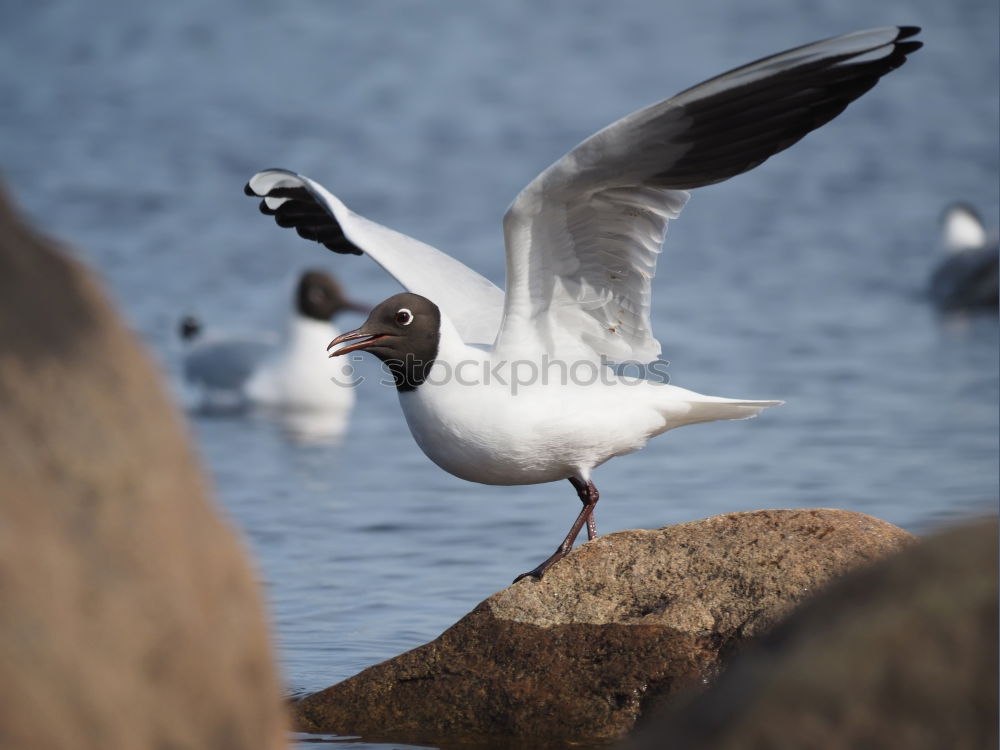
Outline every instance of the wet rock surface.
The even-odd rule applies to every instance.
[[[626,745],[628,750],[691,750],[904,748],[915,750],[991,748],[998,745],[997,638],[997,523],[995,519],[937,535],[880,564],[835,583],[735,659],[713,687],[689,701],[679,701]]]
[[[550,569],[542,581],[524,580],[488,598],[437,639],[301,701],[295,707],[297,723],[302,730],[347,733],[409,741],[446,742],[460,738],[600,739],[619,736],[628,731],[648,706],[715,677],[727,657],[746,640],[768,629],[796,604],[832,579],[910,545],[913,537],[893,525],[859,513],[818,509],[758,511],[725,515],[651,531],[637,530],[610,534],[582,546]]]
[[[275,748],[286,746],[285,716],[257,583],[241,543],[213,508],[183,425],[161,384],[158,372],[85,269],[21,221],[0,190],[0,579],[0,745],[4,748],[60,749]]]

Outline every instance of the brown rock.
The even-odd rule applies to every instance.
[[[279,748],[285,746],[284,715],[257,585],[242,546],[211,505],[184,430],[153,366],[87,273],[23,224],[0,193],[0,628],[0,748],[9,749]]]
[[[626,745],[631,750],[745,750],[895,748],[910,750],[976,750],[998,747],[997,677],[998,669],[997,524],[994,520],[942,534],[834,585],[803,606],[759,642],[748,647],[714,686],[689,702],[677,702],[669,713]]]
[[[511,737],[586,739],[616,737],[630,729],[649,702],[713,677],[730,651],[747,638],[765,630],[799,601],[834,577],[898,550],[912,540],[909,534],[887,523],[858,513],[834,510],[780,510],[730,514],[652,531],[628,531],[608,535],[584,545],[552,568],[541,582],[526,579],[490,597],[435,641],[378,665],[298,703],[297,721],[306,731],[327,731],[385,737],[405,741]]]

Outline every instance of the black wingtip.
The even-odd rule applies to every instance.
[[[340,254],[364,255],[363,251],[346,237],[339,223],[328,207],[318,202],[315,196],[303,185],[269,187],[264,193],[258,193],[249,182],[244,187],[244,193],[249,196],[261,198],[258,207],[261,213],[275,218],[277,225],[284,228],[294,228],[300,237],[320,243],[333,252]],[[297,178],[294,173],[275,169],[266,172],[278,172]],[[269,199],[278,204],[273,208],[267,204]]]
[[[297,187],[274,187],[269,190],[267,194],[268,197],[283,198],[311,202],[313,199],[307,188],[295,186]]]
[[[322,243],[325,247],[335,253],[341,254],[364,255],[363,251],[358,248],[351,243],[345,240],[344,242],[335,243],[329,242]]]
[[[915,26],[901,26],[897,27],[899,32],[897,37],[897,41],[909,38],[916,35],[921,31],[921,27]]]

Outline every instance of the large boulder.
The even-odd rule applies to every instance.
[[[882,748],[973,750],[998,746],[998,628],[997,523],[994,519],[933,537],[880,564],[840,581],[804,605],[763,639],[747,648],[710,689],[688,701],[679,701],[628,744],[629,750],[770,750]]]
[[[625,733],[652,702],[663,700],[691,685],[711,681],[734,648],[770,627],[799,601],[838,576],[899,550],[912,541],[910,535],[890,524],[859,513],[825,509],[760,511],[725,515],[650,531],[612,533],[584,545],[552,567],[541,581],[525,579],[490,597],[437,639],[303,700],[294,709],[302,730],[358,734],[407,741],[449,741],[478,738],[591,739],[615,737]]]
[[[0,625],[0,748],[49,749],[277,748],[285,746],[285,718],[258,585],[240,541],[213,507],[183,426],[160,381],[160,375],[87,272],[21,221],[0,191]]]

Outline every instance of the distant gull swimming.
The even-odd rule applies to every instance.
[[[283,337],[275,342],[257,339],[204,339],[200,322],[191,316],[185,317],[180,324],[180,335],[187,345],[183,363],[183,372],[186,382],[198,390],[204,403],[210,405],[231,405],[254,404],[283,409],[314,410],[349,409],[355,400],[353,388],[348,386],[352,378],[349,366],[327,362],[322,352],[328,340],[341,334],[330,320],[343,311],[368,312],[368,308],[349,300],[338,282],[325,271],[309,270],[301,275],[294,294],[291,318]]]
[[[677,219],[693,188],[718,183],[753,168],[832,119],[920,47],[916,27],[890,27],[852,33],[783,52],[726,73],[626,117],[591,136],[536,177],[516,198],[503,219],[507,265],[507,293],[458,261],[425,244],[359,216],[314,180],[282,169],[265,170],[251,177],[245,192],[263,198],[260,209],[284,226],[339,253],[368,254],[408,290],[377,305],[362,327],[332,339],[332,357],[363,349],[380,358],[392,372],[409,429],[425,454],[444,470],[470,481],[500,486],[570,480],[583,506],[557,551],[526,575],[541,579],[548,567],[567,554],[585,524],[590,540],[596,536],[593,512],[599,496],[591,472],[609,459],[641,449],[649,439],[675,427],[702,422],[752,417],[781,401],[731,399],[704,395],[672,385],[616,375],[606,364],[653,361],[661,352],[650,325],[651,281],[669,220]]]
[[[928,289],[929,295],[938,307],[946,312],[979,310],[997,312],[1000,296],[998,292],[998,267],[1000,263],[1000,240],[996,231],[988,234],[978,213],[967,203],[955,203],[945,211],[942,223],[942,241],[948,256],[938,265],[931,278]]]

